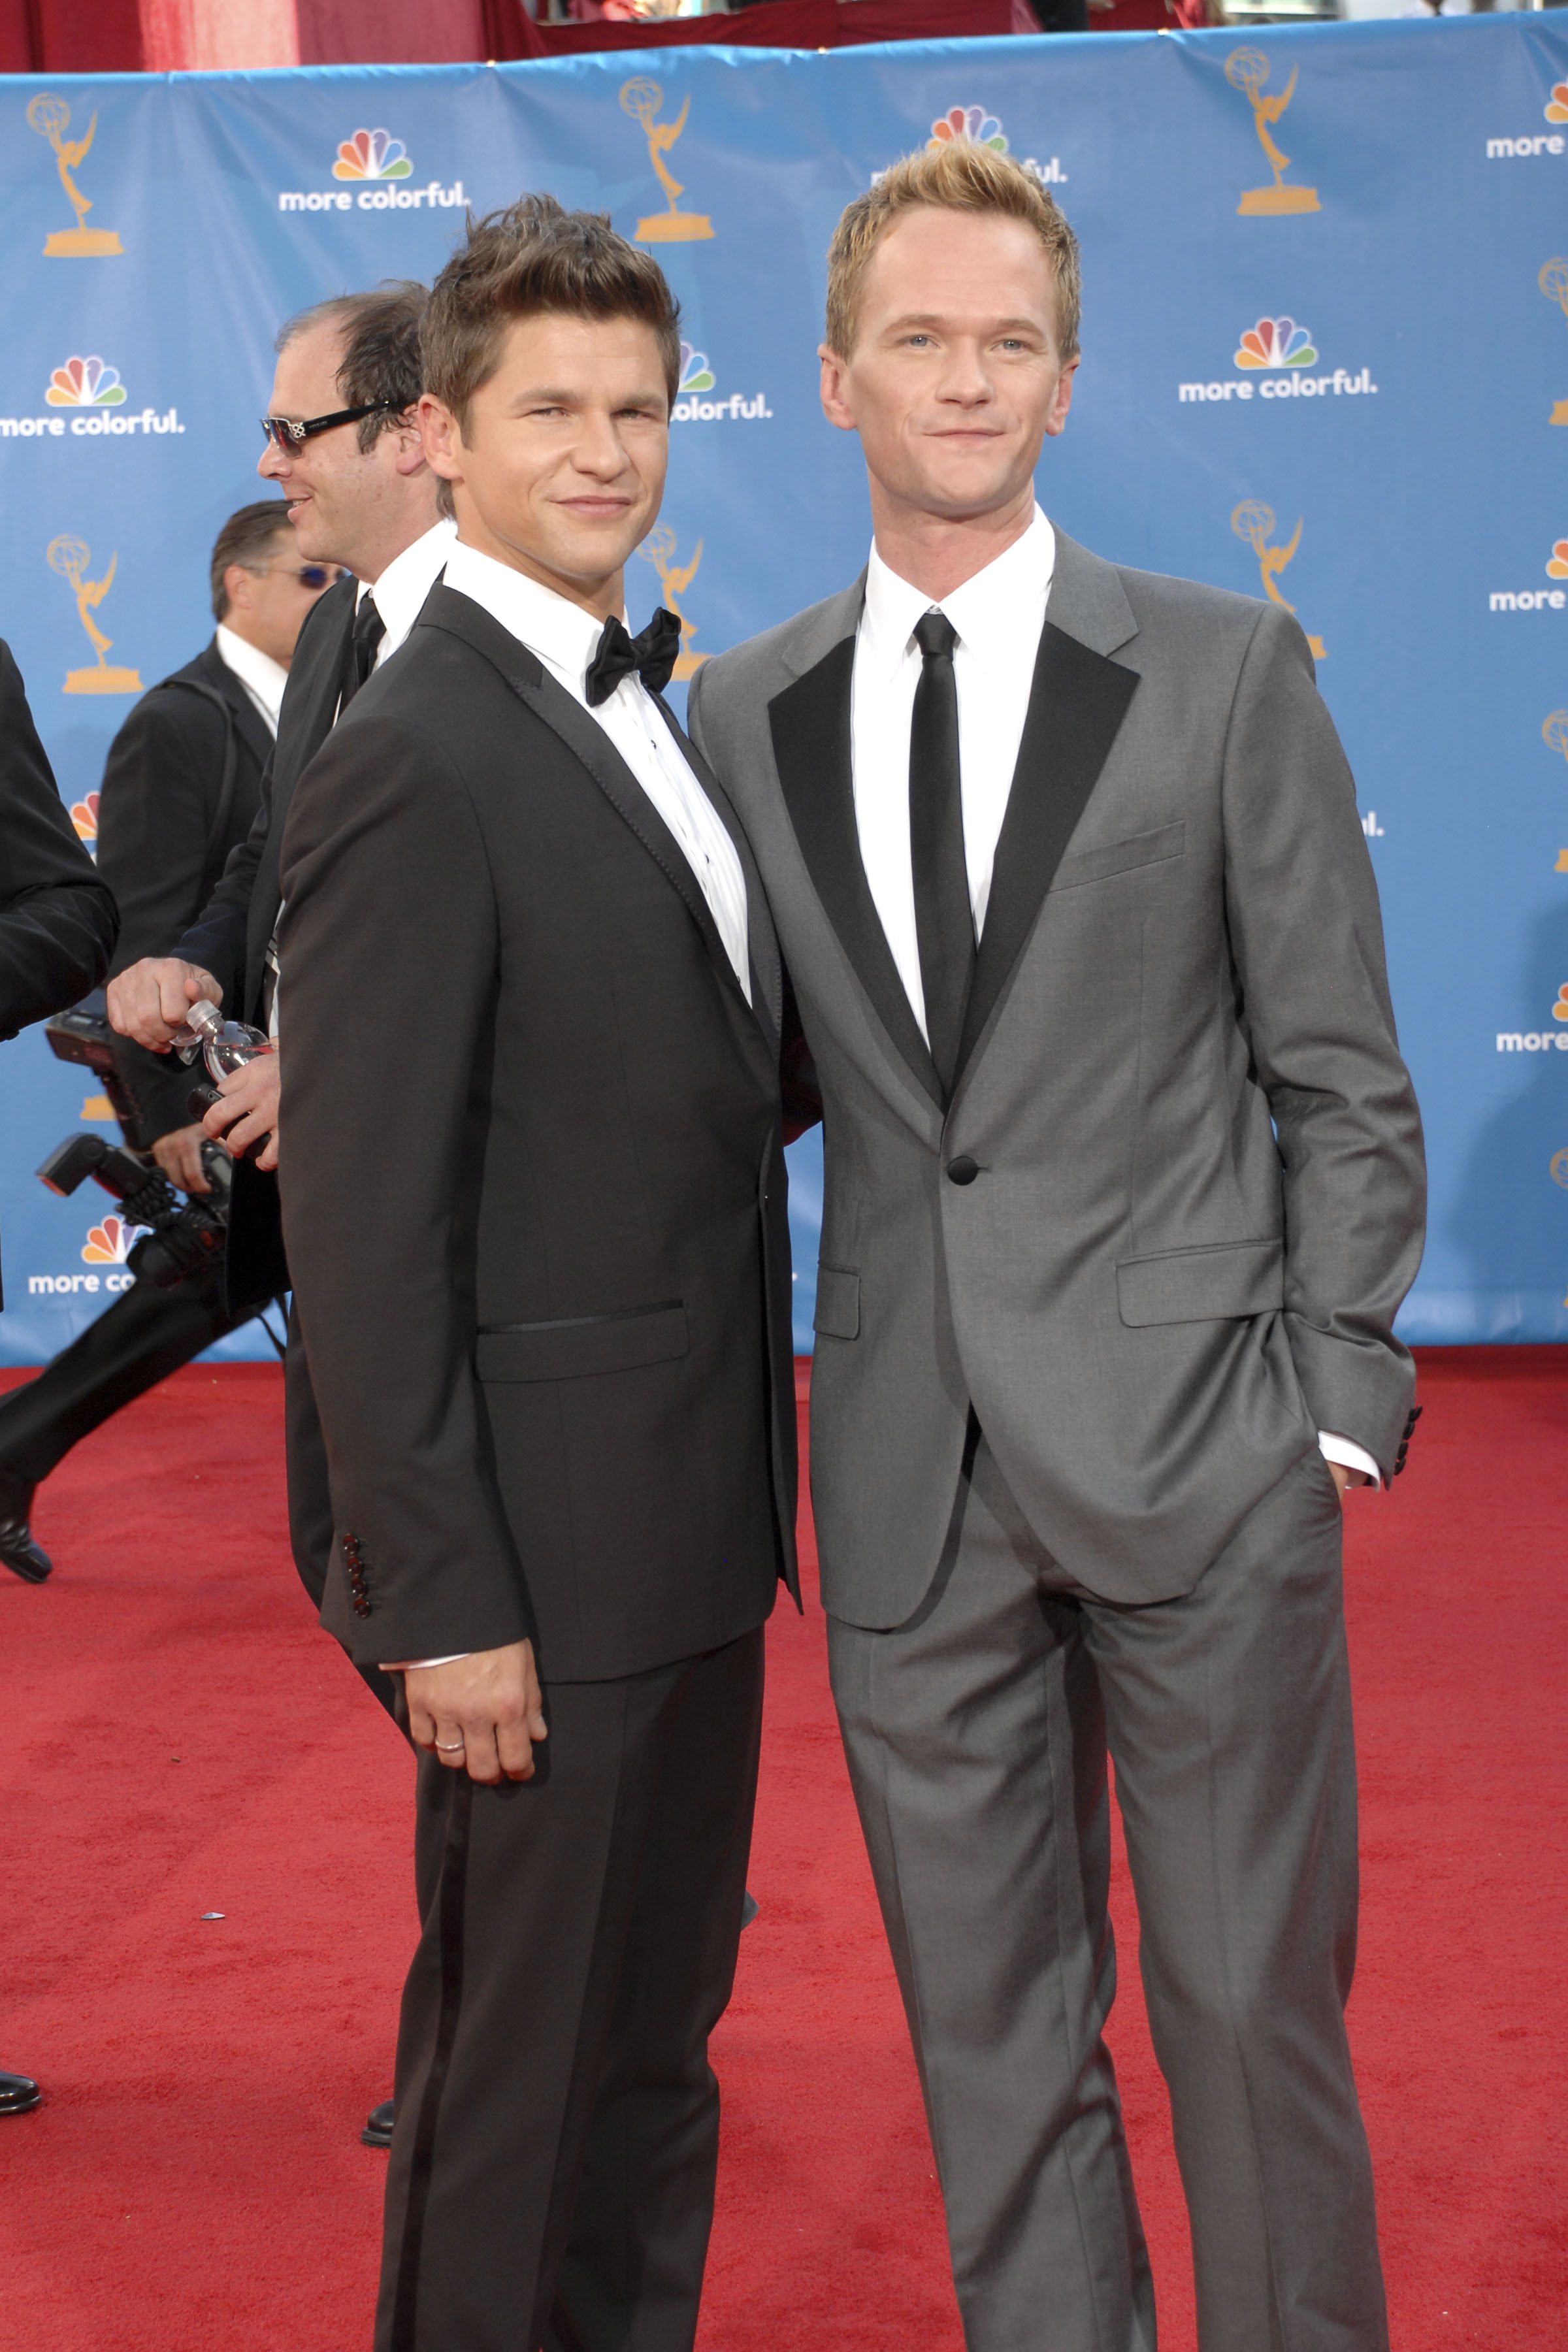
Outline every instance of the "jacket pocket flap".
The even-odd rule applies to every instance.
[[[1283,1307],[1284,1301],[1284,1244],[1278,1238],[1170,1252],[1122,1262],[1116,1267],[1119,1306],[1121,1322],[1134,1328],[1169,1323],[1248,1317]]]
[[[1052,892],[1108,877],[1122,872],[1173,859],[1184,854],[1184,820],[1176,822],[1100,848],[1088,849],[1062,857],[1051,884]]]
[[[858,1273],[819,1264],[814,1328],[817,1333],[847,1340],[858,1339],[860,1321],[859,1300],[860,1282]]]
[[[477,1338],[476,1371],[481,1383],[549,1381],[626,1370],[679,1358],[689,1353],[689,1331],[684,1304],[675,1301],[651,1307],[561,1320],[481,1328]]]

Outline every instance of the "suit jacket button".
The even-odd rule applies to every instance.
[[[973,1157],[963,1154],[956,1157],[947,1164],[946,1173],[950,1181],[960,1186],[966,1186],[974,1181],[980,1171],[978,1165]]]

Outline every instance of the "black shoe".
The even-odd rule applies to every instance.
[[[751,1925],[759,1914],[760,1906],[750,1891],[746,1890],[744,1894],[742,1916],[742,1931]]]
[[[24,2113],[38,2105],[42,2096],[38,2084],[31,2079],[22,2075],[0,2072],[0,2116]]]
[[[384,2148],[391,2147],[395,2104],[389,2098],[371,2111],[361,2135],[362,2144],[369,2147]]]
[[[51,1574],[52,1561],[31,1537],[28,1522],[36,1485],[0,1466],[0,1560],[25,1580],[38,1584]]]

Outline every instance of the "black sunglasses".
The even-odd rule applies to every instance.
[[[268,576],[275,572],[298,579],[308,589],[318,591],[333,584],[344,575],[340,568],[308,565],[298,567],[269,564],[261,566],[247,565],[243,567],[258,576]]]
[[[379,412],[392,412],[393,404],[388,402],[373,402],[300,422],[277,416],[263,417],[260,421],[265,436],[283,450],[297,446],[314,436]]]

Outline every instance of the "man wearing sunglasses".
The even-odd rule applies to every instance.
[[[211,553],[210,583],[216,634],[199,656],[142,697],[110,745],[100,793],[98,872],[122,908],[118,961],[126,965],[178,933],[202,911],[230,853],[247,838],[257,814],[297,636],[314,603],[337,578],[336,566],[302,564],[281,501],[274,498],[245,506],[224,523]],[[231,1311],[217,1268],[199,1268],[172,1288],[138,1278],[33,1381],[0,1398],[0,1563],[28,1581],[42,1581],[53,1565],[30,1531],[34,1493],[82,1436],[241,1322],[254,1310]],[[213,1192],[203,1160],[204,1134],[187,1114],[193,1073],[123,1040],[116,1055],[124,1139],[188,1193]]]
[[[300,563],[338,565],[353,575],[319,596],[300,635],[257,818],[197,921],[161,956],[146,956],[110,985],[109,1016],[120,1034],[163,1053],[196,998],[211,996],[234,1016],[279,1035],[279,964],[274,937],[281,905],[279,850],[294,785],[367,677],[402,646],[446,560],[456,525],[438,517],[437,479],[426,466],[415,413],[422,387],[419,338],[427,290],[409,281],[318,304],[284,326],[258,471],[283,494]],[[289,1513],[295,1563],[318,1608],[323,1593],[334,1528],[326,1468],[297,1320],[290,1321],[289,1360]],[[279,1055],[272,1054],[228,1077],[205,1125],[237,1155],[258,1146],[257,1169],[278,1168]],[[242,1264],[260,1297],[283,1269],[275,1192],[239,1166],[230,1224],[230,1277]],[[390,2101],[374,2112],[363,2137],[374,2146],[390,2143]],[[364,1677],[390,1708],[393,1684],[373,1667]]]

